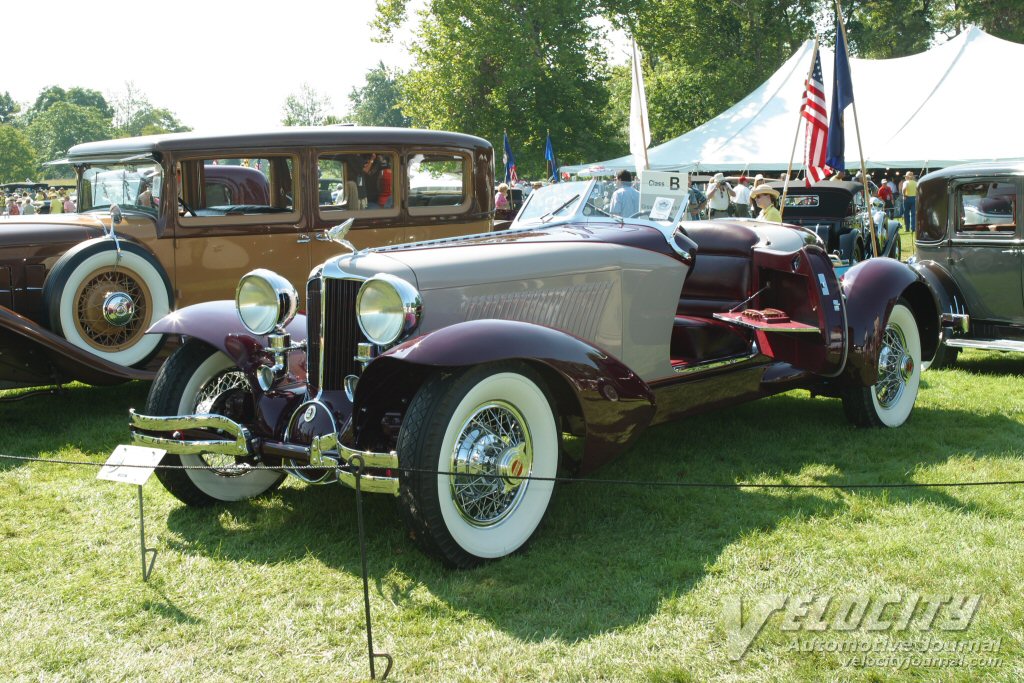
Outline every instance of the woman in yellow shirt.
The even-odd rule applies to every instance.
[[[913,171],[907,171],[904,182],[901,185],[901,192],[903,196],[904,210],[904,218],[907,231],[914,233],[916,229],[916,204],[917,184],[916,177]]]
[[[757,217],[757,220],[781,223],[782,219],[781,214],[774,204],[774,200],[779,197],[778,191],[766,185],[760,185],[753,189],[750,196],[757,206],[761,210]]]

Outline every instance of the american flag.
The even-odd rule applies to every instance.
[[[806,181],[807,186],[826,178],[831,172],[825,161],[826,157],[829,125],[824,95],[824,88],[820,54],[815,50],[814,65],[810,80],[806,85],[802,100],[801,115],[806,120],[805,129],[805,153]]]

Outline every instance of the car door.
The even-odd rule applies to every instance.
[[[268,268],[287,278],[300,294],[300,306],[310,268],[310,235],[296,194],[302,189],[297,173],[297,155],[230,152],[181,162],[177,164],[181,203],[175,234],[175,282],[179,307],[203,301],[233,298],[240,277],[254,268]]]
[[[994,177],[963,180],[954,185],[947,258],[948,268],[962,291],[972,318],[984,320],[1021,322],[1024,318],[1024,285],[1021,272],[1024,241],[1020,226],[1019,179]]]

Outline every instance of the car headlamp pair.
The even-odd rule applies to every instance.
[[[364,282],[357,296],[356,309],[358,323],[366,338],[375,345],[384,346],[391,344],[415,328],[420,319],[422,304],[418,291],[406,280],[387,274],[379,274]],[[241,278],[236,293],[236,307],[243,325],[255,335],[266,335],[283,328],[294,319],[297,310],[298,296],[294,287],[284,277],[265,269],[256,269]]]

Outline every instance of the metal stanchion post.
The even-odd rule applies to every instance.
[[[357,523],[362,573],[365,616],[369,665],[371,679],[375,679],[375,659],[379,657],[384,658],[387,664],[381,680],[386,679],[393,665],[393,657],[387,653],[375,653],[373,647],[371,613],[369,595],[367,562],[365,546],[365,538],[361,492],[361,478],[364,468],[364,463],[361,457],[355,455],[350,462],[356,467],[355,478],[355,491],[357,514]]]

